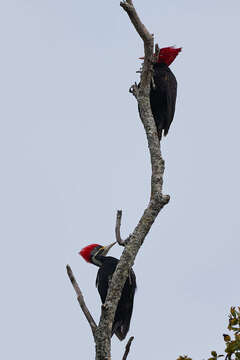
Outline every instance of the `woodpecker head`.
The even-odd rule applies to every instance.
[[[168,66],[174,61],[179,52],[181,52],[182,48],[176,48],[173,46],[169,47],[163,48],[160,49],[156,63],[164,63]],[[144,57],[140,57],[140,59],[144,59]]]
[[[168,66],[174,61],[177,55],[181,52],[182,48],[176,48],[172,46],[172,47],[161,48],[158,56],[157,63],[164,63]]]
[[[117,243],[115,242],[107,246],[103,246],[98,244],[92,244],[87,246],[82,249],[79,253],[86,261],[96,265],[97,266],[101,266],[102,264],[102,257],[106,256],[111,247]]]

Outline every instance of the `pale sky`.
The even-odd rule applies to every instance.
[[[136,72],[140,65],[138,57],[143,55],[142,43],[117,1],[88,2],[76,0],[0,0],[0,88],[1,104],[0,111],[1,209],[1,332],[0,358],[5,360],[94,359],[94,345],[90,329],[80,309],[65,270],[66,263],[70,264],[82,290],[87,304],[97,322],[100,314],[100,298],[95,287],[97,268],[84,262],[77,253],[82,247],[91,243],[108,244],[113,241],[116,210],[123,209],[122,231],[123,237],[132,232],[148,201],[150,185],[150,164],[145,135],[139,118],[135,99],[128,92],[129,86],[140,78]],[[134,265],[138,286],[129,336],[136,336],[128,359],[175,359],[180,355],[186,354],[200,360],[209,358],[211,349],[223,354],[224,346],[222,335],[226,331],[229,306],[239,305],[239,204],[240,200],[239,141],[239,67],[240,59],[239,40],[240,0],[167,1],[151,0],[136,0],[135,5],[143,21],[161,47],[175,45],[184,48],[171,67],[178,81],[178,97],[175,117],[168,136],[162,142],[162,150],[166,165],[164,180],[164,193],[171,194],[171,201],[160,214],[139,253]],[[112,343],[113,360],[122,359],[125,343],[114,337]],[[111,252],[112,256],[120,257],[122,249],[116,246]]]

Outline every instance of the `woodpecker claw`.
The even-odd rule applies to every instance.
[[[129,92],[133,94],[137,99],[138,97],[138,95],[139,91],[137,83],[135,81],[135,84],[130,87]]]
[[[154,79],[153,75],[151,79],[153,89],[157,88],[156,87],[154,80]]]

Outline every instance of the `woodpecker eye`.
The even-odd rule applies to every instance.
[[[91,257],[94,257],[102,253],[104,249],[104,247],[102,246],[98,246],[94,248],[91,254]]]
[[[96,254],[100,254],[104,251],[104,247],[100,247],[97,252]]]

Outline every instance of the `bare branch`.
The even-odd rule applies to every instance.
[[[126,360],[129,352],[130,350],[131,344],[134,338],[133,336],[131,337],[130,337],[127,344],[126,344],[124,356],[123,356],[122,360]]]
[[[129,1],[122,1],[120,2],[120,6],[128,13],[129,17],[135,28],[138,33],[144,42],[146,41],[150,41],[152,40],[152,36],[141,21],[137,13],[131,0],[127,0]]]
[[[154,39],[153,34],[150,33],[141,21],[131,0],[121,1],[120,5],[127,13],[130,19],[139,35],[142,39],[144,43],[144,54],[145,52],[143,68],[141,73],[140,92],[144,92],[144,95],[148,95],[150,91],[150,84],[152,68],[153,47]],[[135,97],[135,92],[134,95]]]
[[[121,238],[120,229],[121,225],[122,211],[123,210],[118,210],[117,213],[116,218],[116,222],[115,231],[116,239],[119,245],[124,246],[124,242]]]
[[[115,231],[116,239],[119,245],[122,246],[126,246],[126,245],[129,240],[131,235],[129,235],[127,239],[123,240],[122,240],[120,232],[121,225],[122,211],[123,210],[118,210],[117,213],[116,218],[116,222]]]
[[[95,339],[95,332],[97,328],[97,326],[85,303],[82,293],[77,282],[69,265],[66,266],[67,272],[67,273],[75,291],[77,295],[77,299],[84,314],[91,328],[94,337]]]

